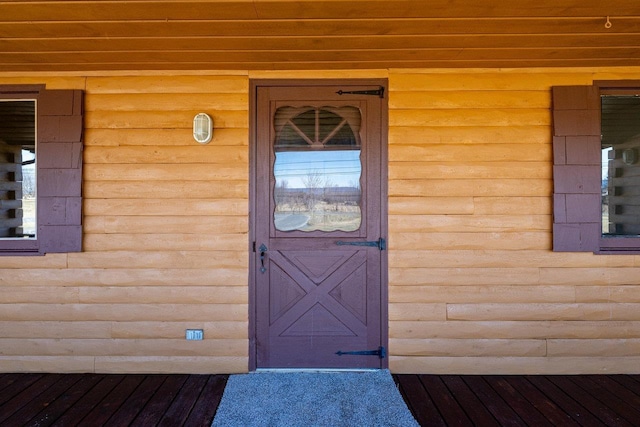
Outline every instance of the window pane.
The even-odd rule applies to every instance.
[[[606,236],[640,236],[640,98],[636,96],[607,95],[602,97],[602,233]]]
[[[336,108],[282,107],[275,114],[275,124],[276,129],[274,174],[276,183],[274,193],[275,206],[274,221],[276,229],[282,231],[355,231],[361,227],[361,192],[360,183],[362,168],[360,157],[361,152],[359,139],[360,111],[353,107]]]
[[[0,238],[35,238],[36,230],[36,186],[35,100],[0,100]]]

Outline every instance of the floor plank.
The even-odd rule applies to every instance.
[[[493,390],[482,376],[466,376],[464,380],[496,419],[501,426],[522,426],[524,422],[508,404]]]
[[[594,426],[602,426],[602,422],[588,411],[585,406],[580,404],[579,401],[574,399],[568,394],[549,380],[549,377],[537,376],[527,376],[527,379],[551,400],[581,425],[587,427]]]
[[[440,426],[446,426],[446,422],[442,418],[437,408],[417,376],[413,375],[397,376],[400,387],[401,393],[404,397],[407,404],[416,419],[421,425]]]
[[[581,426],[571,416],[564,411],[530,382],[527,379],[520,376],[509,376],[509,382],[515,389],[519,391],[522,396],[525,396],[532,406],[536,408],[551,424],[555,426],[576,427]]]
[[[28,385],[1,406],[0,407],[0,425],[6,424],[6,420],[12,416],[35,399],[39,397],[42,392],[58,381],[62,380],[65,376],[56,374],[42,376]]]
[[[640,375],[521,376],[393,375],[398,388],[415,418],[424,426],[500,426],[504,425],[555,426],[619,426],[640,425]],[[229,375],[129,375],[107,374],[7,374],[0,374],[0,426],[6,426],[158,426],[162,425],[198,427],[210,426],[223,394]]]
[[[631,404],[632,399],[628,400],[621,399],[620,396],[615,395],[608,386],[608,382],[602,383],[595,381],[589,376],[583,376],[575,380],[570,378],[584,389],[588,391],[592,396],[600,401],[609,408],[616,414],[621,417],[629,423],[636,426],[640,420],[640,410],[638,406],[638,402]]]
[[[594,375],[589,375],[584,378],[602,388],[597,391],[600,394],[607,395],[607,399],[613,400],[618,403],[611,409],[618,411],[629,421],[635,421],[640,420],[640,395],[636,394],[608,376]]]
[[[210,376],[208,380],[185,423],[185,427],[209,427],[222,398],[228,377],[219,375],[217,376]]]
[[[441,378],[463,409],[466,415],[472,420],[475,425],[480,425],[490,427],[499,425],[497,421],[481,401],[465,382],[461,376],[446,375]]]
[[[131,424],[156,391],[166,379],[166,375],[151,375],[144,378],[131,394],[118,409],[109,419],[105,426],[127,426]]]
[[[21,379],[21,374],[14,374],[8,373],[10,374],[1,374],[0,377],[0,393],[3,393],[3,390],[8,387],[15,383],[15,381]],[[3,403],[0,399],[0,404]]]
[[[14,426],[26,425],[44,409],[48,406],[62,394],[68,390],[81,379],[81,375],[65,375],[57,381],[44,388],[40,394],[21,408],[10,417],[3,422],[7,425]]]
[[[510,384],[508,378],[499,376],[485,376],[484,379],[493,389],[522,420],[526,419],[529,424],[533,423],[533,425],[541,427],[554,425],[542,414],[523,396]]]
[[[632,424],[627,421],[612,410],[595,397],[583,386],[578,384],[573,380],[568,377],[556,376],[552,376],[551,381],[558,386],[575,399],[579,400],[588,410],[602,421],[605,425],[613,427],[632,427]],[[583,384],[582,379],[579,383]]]
[[[179,393],[180,390],[188,378],[188,375],[170,375],[158,389],[137,417],[131,424],[132,427],[143,427],[157,425],[163,415]]]
[[[41,378],[44,374],[8,374],[4,380],[2,388],[0,390],[0,421],[2,421],[2,406],[27,387]]]
[[[66,412],[71,408],[92,388],[103,378],[104,375],[90,374],[81,376],[80,380],[67,390],[59,395],[53,402],[47,405],[31,420],[29,424],[41,427],[50,426]]]
[[[97,425],[104,426],[115,413],[126,401],[136,388],[138,387],[145,377],[142,375],[126,375],[122,381],[90,412],[84,417]]]
[[[433,375],[420,375],[419,377],[425,389],[439,411],[445,422],[449,426],[472,426],[473,424],[448,388],[439,376]]]
[[[102,379],[57,420],[51,425],[58,427],[77,425],[115,388],[119,384],[124,380],[125,375],[105,375]]]
[[[177,425],[181,425],[188,417],[197,399],[200,395],[208,379],[206,375],[190,375],[186,382],[182,387],[180,393],[183,398],[175,400],[164,415],[157,426],[173,427]]]
[[[629,390],[637,395],[640,395],[640,380],[636,380],[635,376],[613,375],[615,376],[607,376],[617,382],[621,384]]]

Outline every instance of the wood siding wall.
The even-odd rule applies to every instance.
[[[0,257],[0,370],[5,371],[196,372],[246,372],[248,363],[248,80],[245,76],[91,77],[61,84],[86,90],[84,198],[84,253],[38,257]],[[214,139],[207,145],[199,145],[192,137],[193,115],[204,110],[214,118]],[[185,341],[186,328],[204,328],[204,341]]]
[[[0,257],[0,371],[199,372],[240,372],[248,370],[248,90],[250,77],[389,77],[389,256],[390,368],[396,373],[531,373],[639,372],[640,358],[640,256],[606,256],[551,252],[552,197],[551,103],[550,88],[554,85],[591,84],[594,79],[640,79],[640,68],[588,71],[574,70],[471,71],[421,70],[294,73],[264,72],[193,75],[14,77],[0,75],[0,84],[46,83],[48,88],[85,89],[86,121],[84,180],[84,252],[33,257]],[[214,117],[214,140],[208,145],[198,145],[191,137],[191,118],[202,110]],[[205,341],[185,341],[185,328],[204,328]]]
[[[552,198],[551,86],[591,84],[594,79],[637,78],[640,71],[588,73],[574,70],[526,70],[509,72],[400,72],[390,74],[390,201],[390,338],[391,368],[394,372],[519,373],[639,372],[640,366],[640,256],[610,256],[551,252]]]

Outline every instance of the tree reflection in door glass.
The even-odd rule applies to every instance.
[[[360,182],[362,169],[360,157],[361,152],[359,135],[360,113],[356,107],[333,108],[329,107],[318,108],[306,107],[299,108],[283,107],[277,111],[274,119],[276,131],[274,172],[275,180],[274,196],[275,204],[274,221],[276,229],[282,231],[355,231],[361,227],[361,190]]]
[[[274,218],[276,228],[281,231],[289,231],[293,230],[308,231],[318,230],[325,231],[353,231],[359,229],[361,220],[360,201],[361,197],[360,180],[361,169],[360,160],[360,150],[340,150],[331,151],[281,152],[276,154],[276,160],[274,169],[276,179],[275,194],[276,208]]]

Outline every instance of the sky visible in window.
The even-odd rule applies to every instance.
[[[305,188],[305,179],[311,174],[321,174],[325,181],[324,187],[352,187],[359,186],[361,171],[360,150],[324,150],[310,151],[287,151],[277,152],[274,170],[277,186],[281,186],[285,183],[287,188]]]
[[[609,153],[612,149],[610,146],[609,148],[605,148],[601,150],[602,156],[601,162],[602,166],[602,181],[603,181],[607,180],[608,174]]]

